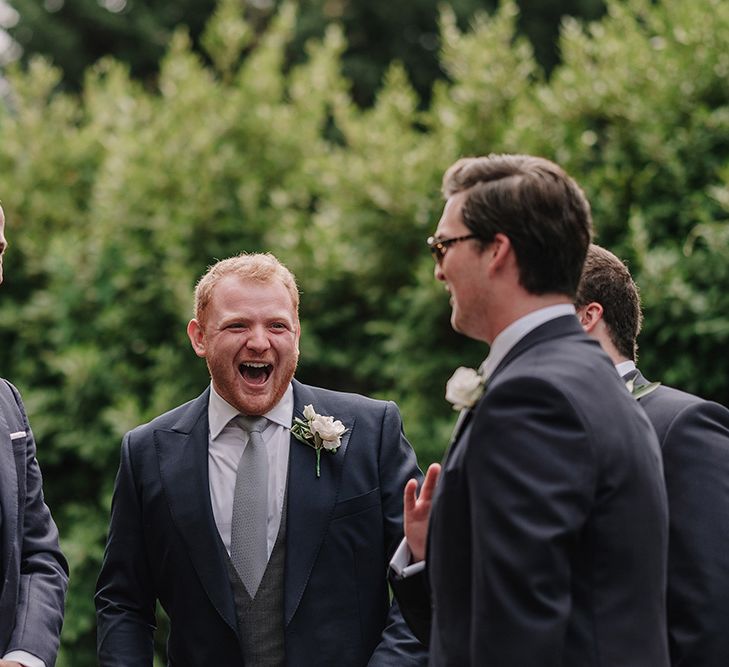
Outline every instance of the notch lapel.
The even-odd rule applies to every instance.
[[[325,452],[321,453],[321,477],[315,477],[316,454],[314,449],[291,436],[287,485],[288,498],[287,505],[286,557],[284,581],[285,601],[285,628],[290,623],[304,593],[338,498],[347,447],[355,426],[355,416],[342,411],[341,407],[335,408],[328,403],[324,394],[294,380],[294,417],[302,417],[305,404],[312,404],[317,413],[331,416],[343,422],[348,430],[342,437],[341,445],[334,455]]]
[[[484,392],[488,391],[488,386],[511,362],[515,358],[534,345],[548,339],[577,333],[585,334],[574,315],[563,315],[543,323],[525,335],[522,339],[517,342],[501,361],[486,382]],[[476,405],[471,408],[462,410],[455,425],[454,430],[442,463],[444,467],[459,443],[463,434],[467,430]]]
[[[465,408],[461,410],[458,417],[441,463],[443,469],[446,465],[451,455],[451,454],[460,438],[460,437],[465,430],[473,414],[475,405],[471,408]]]
[[[172,429],[155,431],[154,438],[159,464],[161,480],[175,526],[182,536],[194,567],[212,604],[228,625],[238,634],[234,601],[225,560],[225,551],[214,521],[210,496],[208,468],[208,444],[209,438],[208,411],[209,389],[193,402]]]

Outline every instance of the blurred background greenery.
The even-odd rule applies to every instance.
[[[22,390],[39,447],[47,494],[73,571],[59,666],[94,665],[93,589],[101,558],[120,439],[126,430],[198,394],[208,382],[204,363],[193,355],[185,334],[194,282],[212,261],[242,251],[272,250],[298,275],[302,292],[301,381],[397,400],[422,466],[441,457],[455,417],[443,398],[444,384],[456,366],[479,364],[487,349],[451,332],[447,297],[434,280],[432,261],[424,243],[440,216],[439,182],[444,169],[460,156],[501,152],[536,153],[558,161],[583,185],[592,203],[598,242],[626,258],[642,290],[646,319],[641,345],[641,366],[649,377],[729,404],[729,51],[729,3],[718,0],[630,0],[500,3],[454,0],[449,7],[427,0],[408,2],[325,0],[277,3],[272,0],[44,0],[5,0],[3,7],[5,62],[0,73],[0,194],[7,218],[6,280],[0,291],[0,372]]]

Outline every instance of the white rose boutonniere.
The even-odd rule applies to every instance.
[[[447,383],[445,396],[448,401],[453,404],[453,410],[460,410],[473,407],[483,394],[485,385],[484,379],[478,372],[471,368],[459,367],[453,374]]]
[[[290,431],[299,441],[312,447],[316,453],[316,476],[320,478],[320,457],[322,449],[332,454],[336,453],[341,443],[341,437],[348,430],[341,421],[335,419],[331,416],[318,415],[313,408],[313,404],[305,405],[303,412],[304,419],[296,417]]]
[[[647,384],[635,386],[635,378],[632,378],[625,383],[626,387],[633,397],[637,400],[651,393],[660,386],[661,382],[652,382]]]

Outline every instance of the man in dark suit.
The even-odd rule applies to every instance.
[[[402,535],[402,487],[411,475],[419,476],[414,453],[403,434],[399,411],[393,403],[307,386],[293,379],[299,352],[298,292],[292,274],[271,255],[254,254],[231,258],[215,264],[196,286],[195,317],[187,327],[195,354],[206,359],[213,383],[197,398],[128,433],[123,441],[106,551],[97,589],[98,649],[101,667],[152,665],[155,603],[158,599],[169,616],[168,665],[208,667],[273,666],[416,666],[427,662],[426,651],[414,638],[388,594],[385,566]],[[248,511],[260,512],[261,519],[238,519]],[[246,417],[264,416],[255,428]],[[254,458],[262,445],[265,461]],[[247,475],[264,465],[261,476]]]
[[[497,155],[458,160],[444,175],[445,208],[434,237],[428,240],[436,260],[435,274],[451,295],[451,325],[458,331],[492,346],[475,384],[460,372],[449,388],[449,395],[464,409],[436,485],[437,465],[429,470],[419,498],[415,497],[416,480],[408,483],[405,493],[405,529],[412,567],[423,558],[431,596],[430,663],[437,666],[536,667],[663,667],[668,661],[666,635],[663,622],[667,515],[659,448],[654,431],[600,347],[581,330],[572,302],[591,235],[590,207],[576,183],[553,162],[529,156]],[[406,617],[417,627],[427,616],[401,563],[393,562],[395,590]],[[429,513],[426,556],[423,552],[424,525]]]
[[[13,385],[0,378],[0,657],[0,667],[53,667],[58,652],[68,578],[68,567],[58,545],[58,532],[43,498],[41,473],[35,455],[36,447],[20,395]],[[4,233],[5,217],[0,206],[0,284],[3,278],[2,259],[7,243]]]
[[[667,616],[671,663],[676,666],[726,667],[729,663],[729,491],[729,410],[719,404],[662,385],[638,399],[655,428],[661,447],[669,506],[669,530]],[[636,367],[638,335],[642,319],[639,292],[627,268],[614,254],[591,244],[577,293],[576,304],[579,317],[588,334],[600,342],[625,381],[632,381],[636,389],[650,385]]]

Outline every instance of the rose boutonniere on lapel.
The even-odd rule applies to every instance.
[[[477,371],[471,368],[463,367],[459,367],[448,381],[446,387],[446,400],[453,404],[453,410],[460,410],[473,407],[483,394],[485,387],[485,380]]]
[[[653,382],[646,384],[635,386],[635,378],[632,378],[625,383],[626,387],[633,397],[637,400],[651,393],[660,386],[661,382]]]
[[[341,444],[341,437],[348,430],[341,421],[335,419],[331,416],[318,415],[313,409],[313,405],[309,404],[304,407],[303,413],[304,419],[295,416],[291,432],[299,441],[312,447],[316,453],[316,476],[320,478],[320,457],[322,449],[334,455]]]

